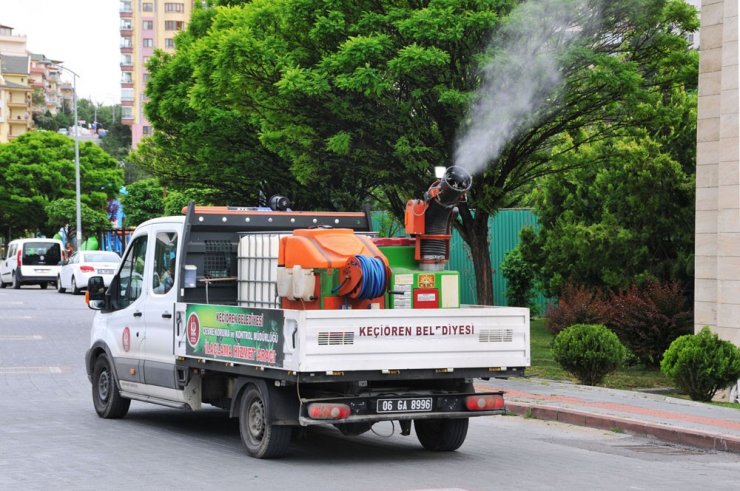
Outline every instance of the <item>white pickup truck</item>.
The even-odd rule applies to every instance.
[[[240,435],[249,455],[262,459],[284,455],[295,428],[316,424],[333,425],[347,435],[361,434],[378,421],[397,421],[403,435],[410,434],[412,420],[419,442],[428,450],[447,451],[458,449],[467,435],[468,417],[501,414],[505,411],[502,392],[475,393],[473,379],[522,375],[530,363],[528,309],[456,305],[453,296],[460,283],[455,272],[439,271],[437,279],[425,269],[411,273],[393,258],[385,269],[389,275],[367,301],[347,293],[343,299],[339,295],[355,269],[334,267],[329,256],[357,242],[382,257],[371,241],[369,217],[361,213],[316,213],[190,206],[186,216],[158,218],[140,225],[133,234],[117,275],[106,292],[100,277],[89,280],[87,302],[96,311],[86,361],[95,409],[103,418],[121,418],[127,413],[131,399],[196,411],[206,404],[223,408],[240,421]],[[290,265],[292,239],[311,248],[327,267]],[[394,246],[385,249],[389,257],[395,255]],[[437,308],[428,306],[437,298]]]

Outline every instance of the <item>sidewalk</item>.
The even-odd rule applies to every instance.
[[[728,408],[650,393],[593,387],[533,378],[512,379],[496,379],[475,382],[479,390],[503,390],[507,409],[514,414],[596,428],[621,431],[683,445],[740,453],[740,409]]]

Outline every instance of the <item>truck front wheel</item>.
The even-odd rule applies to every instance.
[[[93,371],[92,390],[92,396],[96,412],[101,417],[107,419],[116,419],[124,417],[128,411],[130,404],[130,399],[125,398],[120,395],[112,369],[109,360],[105,355],[101,355],[96,360]]]
[[[415,420],[414,425],[416,434],[419,441],[425,449],[433,451],[452,451],[456,450],[464,443],[467,433],[469,421],[467,417],[462,419],[420,420]]]
[[[289,445],[292,431],[291,427],[268,424],[269,418],[267,412],[267,397],[255,386],[249,386],[243,393],[240,406],[239,419],[240,435],[249,455],[256,458],[264,459],[277,458],[284,455]]]

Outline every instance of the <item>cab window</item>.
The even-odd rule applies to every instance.
[[[145,264],[147,244],[147,236],[142,236],[134,240],[127,255],[124,259],[119,274],[119,288],[115,300],[117,308],[125,308],[136,300],[141,294],[144,278]]]
[[[154,274],[152,280],[152,288],[154,293],[161,294],[167,293],[174,286],[176,263],[177,241],[177,233],[173,232],[160,232],[156,236],[154,259]]]

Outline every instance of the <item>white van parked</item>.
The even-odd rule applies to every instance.
[[[30,238],[28,239],[16,239],[9,243],[6,257],[0,263],[0,289],[10,285],[17,290],[23,284],[37,284],[44,290],[50,283],[55,284],[56,280],[60,273],[62,257],[62,242],[56,239],[38,238]]]

